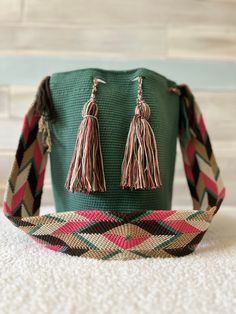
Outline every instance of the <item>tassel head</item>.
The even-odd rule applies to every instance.
[[[160,175],[157,146],[154,133],[151,126],[148,121],[150,114],[150,106],[143,100],[142,91],[143,76],[139,76],[139,83],[137,103],[135,109],[135,113],[130,125],[125,148],[121,171],[121,180],[120,184],[122,188],[141,189],[157,189],[162,185]]]
[[[95,101],[95,96],[97,89],[98,80],[94,78],[92,93],[90,99],[83,105],[82,114],[83,119],[78,130],[77,137],[73,154],[65,185],[66,189],[71,192],[80,192],[89,193],[98,191],[99,192],[104,192],[106,188],[102,154],[100,145],[98,116],[98,107]]]

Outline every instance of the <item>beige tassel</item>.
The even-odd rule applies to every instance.
[[[97,89],[98,79],[93,79],[93,86],[90,100],[84,104],[82,112],[83,119],[80,125],[77,136],[74,152],[72,158],[65,185],[68,191],[73,192],[83,192],[87,193],[94,192],[104,192],[106,188],[105,176],[104,171],[102,153],[100,145],[98,116],[98,108],[95,102],[95,97]]]
[[[51,136],[49,125],[48,121],[47,121],[43,115],[41,115],[41,116],[38,123],[39,132],[42,133],[42,141],[44,146],[47,147],[47,152],[51,152],[52,145]]]
[[[161,182],[158,158],[158,154],[155,137],[152,128],[149,123],[148,120],[150,116],[150,108],[148,104],[143,101],[142,94],[143,76],[138,77],[139,83],[137,104],[135,110],[135,114],[131,122],[129,130],[122,164],[121,185],[122,188],[141,189],[155,189],[160,187],[162,183]]]

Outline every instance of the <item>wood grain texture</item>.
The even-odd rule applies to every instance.
[[[16,26],[4,26],[0,28],[0,36],[2,40],[0,42],[0,51],[5,53],[11,51],[39,53],[42,51],[50,54],[53,50],[54,54],[61,53],[66,53],[79,55],[92,56],[122,57],[126,56],[135,58],[144,56],[147,57],[162,57],[167,54],[166,47],[166,29],[161,27],[143,27],[137,30],[135,27],[105,28],[98,30],[95,28],[78,28],[38,27]]]
[[[182,25],[189,26],[196,26],[201,25],[207,28],[207,27],[211,26],[216,27],[223,27],[227,26],[234,27],[236,26],[235,11],[236,13],[236,2],[233,0],[229,1],[221,0],[205,0],[201,1],[195,0],[178,0],[178,2],[171,0],[171,9],[169,15],[169,24],[177,26]]]
[[[0,3],[1,7],[0,8],[0,24],[3,23],[15,22],[14,23],[20,22],[22,14],[23,6],[23,0],[1,0]]]
[[[0,29],[0,54],[8,54],[12,53],[29,54],[60,55],[83,56],[97,58],[101,57],[112,58],[161,58],[167,57],[174,58],[211,59],[236,60],[236,27],[230,28],[216,26],[211,28],[204,26],[168,26],[170,27],[148,25],[135,27],[127,25],[120,27],[103,27],[99,26],[95,28],[87,27],[76,27],[72,28],[51,26],[41,27],[21,25],[15,26],[2,26]]]
[[[169,14],[170,0],[149,1],[149,3],[143,0],[136,0],[103,1],[102,3],[95,0],[85,1],[87,0],[67,0],[65,6],[65,1],[61,0],[25,0],[25,7],[23,19],[25,23],[29,22],[36,23],[67,24],[77,24],[82,26],[87,25],[94,27],[118,25],[131,25],[160,24],[166,24]]]
[[[199,24],[208,26],[212,25],[229,26],[236,26],[235,14],[236,8],[236,1],[212,0],[199,1],[195,0],[180,0],[177,2],[173,0],[159,0],[155,1],[133,0],[127,1],[123,0],[115,1],[103,1],[102,6],[98,1],[94,0],[87,1],[83,0],[68,0],[66,3],[62,0],[25,0],[25,5],[23,19],[25,23],[31,23],[72,24],[77,24],[82,26],[87,25],[98,27],[102,25],[129,25],[131,24],[136,26],[149,24],[150,25],[156,24],[161,25],[199,25]]]
[[[202,26],[194,26],[192,25],[188,27],[182,26],[176,27],[176,26],[168,28],[168,56],[176,58],[185,58],[218,59],[225,59],[227,60],[232,59],[236,59],[236,27],[232,28],[221,27],[217,25],[217,26],[210,28],[200,25]]]

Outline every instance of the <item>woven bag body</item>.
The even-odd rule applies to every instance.
[[[53,142],[53,148],[50,156],[53,187],[56,210],[59,212],[67,210],[87,210],[91,209],[106,210],[115,210],[129,212],[146,209],[171,209],[171,204],[177,139],[180,107],[179,98],[176,94],[168,92],[169,85],[174,87],[175,83],[152,71],[142,68],[126,71],[115,71],[90,68],[71,72],[54,74],[50,79],[50,89],[56,114],[55,122],[50,124]],[[135,110],[138,86],[138,82],[132,80],[141,75],[145,77],[143,85],[143,97],[150,107],[151,111],[149,120],[156,138],[158,150],[162,185],[159,189],[140,190],[121,189],[120,185],[121,167],[129,126]],[[107,191],[103,193],[96,193],[88,195],[84,193],[69,193],[64,186],[74,148],[78,128],[83,118],[81,114],[84,103],[90,97],[92,81],[94,77],[102,79],[107,84],[100,84],[97,89],[96,102],[98,106],[98,114],[101,144],[106,178]]]

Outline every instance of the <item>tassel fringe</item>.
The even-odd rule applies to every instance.
[[[103,193],[106,189],[106,186],[102,155],[99,135],[98,110],[97,104],[95,102],[95,96],[97,88],[98,80],[94,78],[93,84],[93,88],[90,100],[85,103],[82,110],[83,119],[80,125],[77,136],[75,147],[72,158],[65,186],[68,191],[73,192],[82,192],[89,193],[98,191]]]
[[[49,125],[49,120],[54,120],[55,118],[55,113],[52,99],[50,91],[49,83],[50,77],[46,76],[41,82],[38,88],[36,96],[33,104],[34,112],[41,116],[40,117],[38,124],[39,132],[42,133],[42,140],[43,146],[47,148],[47,152],[51,152],[52,147],[52,143],[50,130]]]
[[[160,175],[157,146],[154,133],[148,121],[150,114],[150,107],[142,98],[142,87],[143,79],[142,75],[139,79],[139,86],[137,104],[135,110],[135,114],[131,122],[129,130],[122,164],[121,185],[122,188],[141,189],[154,189],[158,188],[162,185]]]
[[[47,116],[47,119],[50,120],[54,120],[55,118],[55,110],[53,105],[53,101],[51,96],[49,84],[50,78],[49,76],[46,76],[41,82],[38,88],[36,96],[33,104],[35,112],[39,113],[41,115],[45,114],[43,115]]]
[[[52,145],[51,136],[49,125],[48,121],[47,121],[43,115],[42,114],[38,122],[39,132],[42,133],[42,140],[43,146],[47,148],[47,152],[51,152]]]

